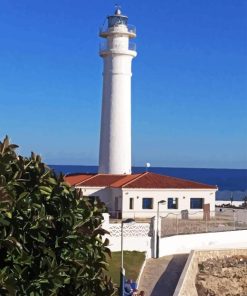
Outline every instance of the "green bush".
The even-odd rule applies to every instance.
[[[102,213],[106,211],[105,205],[98,200],[92,202],[63,181],[63,176],[58,176],[44,164],[39,156],[32,153],[30,158],[17,155],[15,150],[18,146],[9,143],[8,136],[0,144],[0,295],[28,295],[32,296],[47,295],[74,295],[113,295],[113,284],[104,274],[107,264],[106,256],[111,253],[107,247],[108,241],[101,238],[107,232],[101,228],[102,218]]]

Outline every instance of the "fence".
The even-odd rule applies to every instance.
[[[148,257],[156,257],[157,239],[157,228],[159,233],[159,255],[164,256],[172,254],[186,253],[195,248],[199,249],[217,247],[221,248],[226,247],[240,247],[246,244],[245,234],[247,230],[247,210],[235,209],[224,209],[209,212],[197,211],[185,211],[173,213],[164,212],[160,213],[159,223],[157,223],[157,215],[154,215],[152,219],[135,219],[136,223],[124,224],[123,230],[124,244],[123,249],[131,251],[134,250],[147,252]],[[121,219],[110,219],[110,213],[104,213],[104,219],[103,228],[109,231],[110,234],[105,236],[111,241],[109,247],[113,252],[121,250]],[[233,231],[235,230],[243,230],[241,231]],[[191,234],[189,236],[185,234]]]
[[[123,236],[128,237],[140,237],[151,236],[152,234],[151,224],[147,223],[136,223],[132,224],[124,224],[123,231]],[[109,226],[108,230],[110,233],[112,237],[120,237],[121,235],[121,224],[119,223],[112,223],[114,224],[109,224]]]
[[[236,230],[243,230],[247,229],[247,209],[227,209],[223,208],[225,209],[220,209],[206,213],[202,211],[191,212],[187,211],[186,213],[168,213],[164,216],[161,217],[160,235],[163,237],[182,234],[189,234],[211,232],[218,232]]]
[[[147,257],[151,257],[153,248],[153,227],[154,227],[153,223],[124,223],[121,230],[121,223],[117,223],[113,223],[109,219],[109,213],[104,213],[104,221],[102,227],[108,231],[110,235],[106,235],[110,242],[109,247],[113,253],[114,252],[121,251],[121,236],[123,233],[123,248],[124,250],[146,252]]]
[[[109,33],[109,31],[116,31],[120,30],[122,31],[123,29],[121,25],[120,27],[116,25],[117,26],[112,27],[109,29],[107,25],[108,24],[104,24],[100,29],[99,27],[99,35],[101,36]],[[125,27],[127,32],[131,34],[136,34],[136,27],[133,25],[128,24],[128,25],[123,26]]]

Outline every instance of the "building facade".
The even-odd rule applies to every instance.
[[[192,213],[201,213],[206,204],[212,212],[215,208],[215,195],[217,187],[187,180],[146,172],[142,174],[122,175],[101,174],[89,175],[82,174],[66,176],[66,181],[80,190],[85,196],[98,197],[105,203],[112,218],[150,218],[156,215],[158,208],[158,203],[162,201],[162,204],[159,205],[159,210],[161,214],[170,213],[177,214],[181,214],[184,210],[188,210]]]

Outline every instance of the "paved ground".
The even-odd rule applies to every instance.
[[[188,257],[188,254],[182,254],[180,255],[167,256],[157,259],[148,259],[142,275],[138,289],[139,291],[143,290],[145,292],[145,296],[172,296],[175,290],[177,283],[182,272],[184,266]]]

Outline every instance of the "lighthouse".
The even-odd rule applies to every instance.
[[[192,210],[192,214],[199,209],[215,208],[215,194],[218,189],[217,186],[156,174],[147,171],[142,173],[131,173],[131,67],[132,59],[137,55],[135,45],[129,41],[136,36],[135,28],[128,24],[128,18],[122,14],[118,7],[114,14],[107,17],[107,23],[100,31],[100,35],[103,39],[100,49],[100,55],[103,59],[103,87],[100,142],[99,165],[99,171],[95,174],[82,173],[78,174],[70,174],[65,176],[65,181],[93,200],[97,197],[105,204],[111,217],[117,219],[150,218],[156,215],[158,211],[163,209],[169,213],[179,213],[184,210]],[[152,253],[158,257],[159,244],[153,244]],[[147,168],[151,165],[147,162]]]
[[[110,174],[131,174],[131,79],[132,73],[131,68],[132,60],[137,54],[135,49],[135,44],[130,42],[131,39],[136,37],[136,32],[133,26],[128,25],[128,17],[123,15],[118,7],[113,15],[107,17],[107,25],[100,30],[100,37],[105,38],[100,46],[100,55],[103,59],[103,86],[102,101],[101,124],[100,139],[99,162],[99,173]]]

